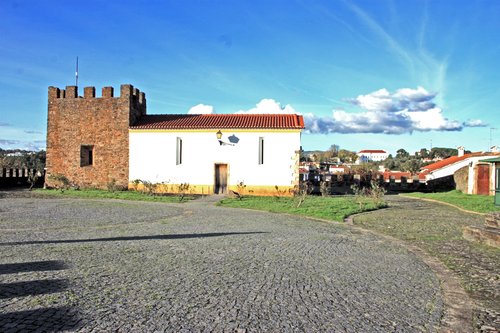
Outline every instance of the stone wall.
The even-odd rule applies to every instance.
[[[500,212],[495,213],[491,213],[486,215],[485,219],[485,223],[483,227],[473,226],[469,226],[464,228],[463,232],[463,236],[466,240],[479,242],[493,247],[500,248]]]
[[[464,193],[468,193],[468,181],[469,167],[465,166],[455,172],[453,176],[454,181],[456,185],[456,190],[458,190]]]
[[[96,97],[94,87],[84,87],[84,97],[78,96],[78,86],[67,86],[65,90],[54,87],[49,87],[48,94],[48,112],[46,173],[46,186],[51,187],[61,185],[56,179],[64,176],[71,184],[81,187],[87,187],[106,188],[107,184],[115,182],[117,186],[127,187],[129,171],[129,126],[134,124],[136,120],[146,113],[146,103],[145,94],[136,89],[131,85],[122,85],[120,89],[120,97],[114,97],[114,91],[112,87],[103,87],[102,92],[102,97]],[[91,165],[82,166],[82,146],[89,147],[92,151]]]

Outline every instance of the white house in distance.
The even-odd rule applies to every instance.
[[[175,192],[180,184],[189,184],[190,193],[204,194],[225,193],[229,190],[238,191],[238,184],[245,184],[245,194],[262,195],[273,195],[277,193],[276,188],[287,193],[299,182],[299,168],[301,132],[304,127],[303,116],[292,114],[183,114],[177,115],[165,114],[163,115],[143,115],[129,130],[129,187],[134,187],[134,180],[156,184],[163,184],[166,192]]]
[[[358,164],[369,162],[378,162],[387,159],[388,155],[389,155],[386,151],[382,150],[362,150],[357,153],[359,159],[355,162]]]

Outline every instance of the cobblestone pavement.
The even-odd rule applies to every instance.
[[[436,332],[443,309],[438,280],[431,270],[412,254],[398,246],[339,224],[328,224],[297,217],[260,212],[216,207],[210,204],[214,197],[185,204],[165,204],[103,200],[16,198],[7,196],[0,200],[0,332],[42,331],[203,332]]]

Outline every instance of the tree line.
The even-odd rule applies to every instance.
[[[458,155],[458,150],[453,148],[435,147],[429,150],[424,147],[412,155],[403,148],[398,149],[394,157],[391,153],[387,159],[381,162],[367,162],[358,167],[360,169],[373,171],[377,170],[379,165],[383,165],[386,169],[406,172],[417,173],[423,167],[431,163],[435,160],[444,159],[449,157]],[[350,164],[355,163],[358,157],[356,152],[343,149],[339,149],[339,145],[331,145],[329,149],[325,151],[312,151],[304,152],[300,161],[311,161],[323,163],[333,163]],[[470,151],[465,151],[465,153],[470,153]]]
[[[24,150],[20,149],[5,149],[0,148],[0,168],[20,169],[25,168],[40,170],[40,171],[45,168],[46,156],[46,152],[43,150],[37,152]]]

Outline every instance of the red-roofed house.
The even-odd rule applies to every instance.
[[[463,149],[459,149],[459,155],[450,157],[428,165],[422,168],[419,177],[420,181],[429,184],[433,182],[439,181],[447,178],[455,182],[459,181],[459,175],[463,175],[462,184],[459,189],[469,194],[493,195],[494,173],[491,169],[490,164],[480,161],[486,159],[499,157],[500,153],[496,152],[477,152],[466,154],[465,155]],[[455,175],[455,180],[453,179]]]
[[[362,150],[357,153],[359,159],[355,162],[358,164],[375,161],[374,162],[384,161],[383,160],[387,159],[389,154],[386,151],[382,150]]]
[[[145,94],[130,85],[121,85],[120,97],[114,97],[113,87],[103,87],[102,97],[95,97],[95,87],[85,87],[83,97],[78,95],[78,87],[70,86],[63,90],[53,87],[49,87],[48,127],[47,136],[47,186],[54,186],[63,175],[70,183],[83,187],[93,187],[106,188],[109,183],[122,187],[135,187],[138,179],[144,183],[161,184],[160,188],[165,192],[176,192],[181,184],[189,184],[189,192],[202,194],[225,193],[229,190],[237,191],[239,183],[245,183],[246,194],[275,195],[277,185],[280,191],[292,189],[299,182],[300,139],[304,124],[303,116],[293,114],[177,114],[147,115]]]

